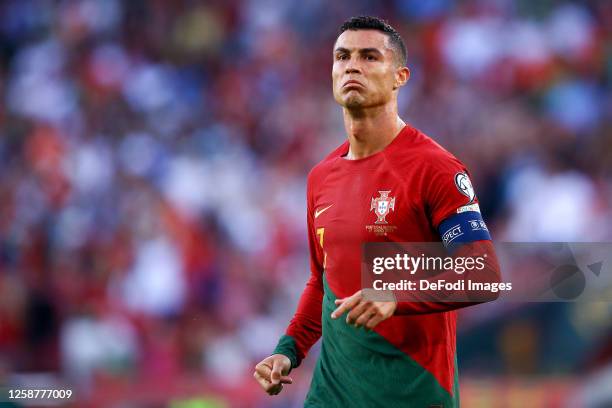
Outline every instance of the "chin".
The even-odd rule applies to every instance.
[[[363,98],[358,97],[354,96],[349,96],[351,97],[346,98],[344,102],[344,106],[347,108],[351,109],[360,108],[364,107],[364,103]]]

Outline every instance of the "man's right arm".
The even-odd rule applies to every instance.
[[[261,361],[255,368],[254,376],[267,393],[273,395],[278,394],[282,389],[282,384],[290,384],[292,380],[287,376],[292,368],[297,367],[317,340],[321,337],[322,330],[321,322],[323,293],[323,254],[322,249],[318,242],[314,226],[314,219],[313,215],[314,207],[311,184],[311,176],[309,176],[307,190],[307,228],[310,258],[310,269],[311,273],[299,301],[297,309],[287,328],[285,333],[280,339],[272,355]]]
[[[309,176],[307,188],[307,228],[310,258],[310,277],[300,298],[297,309],[285,333],[280,339],[273,354],[283,354],[290,358],[292,368],[297,367],[312,346],[321,337],[321,321],[323,294],[323,253],[318,241],[314,226],[314,203],[311,182],[313,176]]]

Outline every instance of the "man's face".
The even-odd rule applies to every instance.
[[[389,40],[386,34],[379,31],[367,29],[360,30],[347,30],[339,36],[335,44],[333,56],[334,60],[332,74],[334,98],[341,105],[349,109],[373,107],[385,104],[393,97],[393,93],[398,85],[398,67],[393,50],[388,45]]]

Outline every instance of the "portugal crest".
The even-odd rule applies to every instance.
[[[372,209],[378,218],[375,224],[387,224],[385,217],[389,214],[390,210],[394,210],[395,202],[395,198],[389,196],[390,190],[388,191],[379,191],[379,197],[376,198],[372,198],[370,212]]]

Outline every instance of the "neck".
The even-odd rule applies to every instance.
[[[345,128],[347,133],[350,147],[346,158],[352,160],[361,159],[382,151],[385,147],[391,143],[405,125],[397,113],[397,105],[393,104],[389,104],[372,108],[357,110],[350,110],[344,107],[343,112]]]

